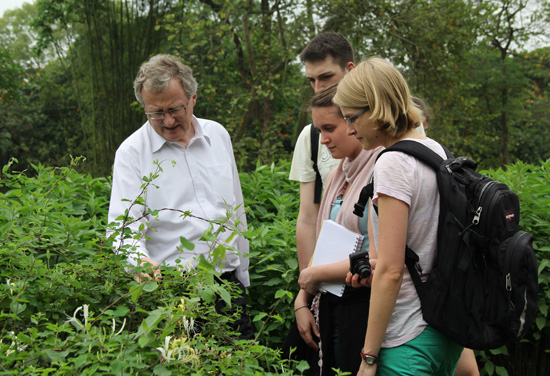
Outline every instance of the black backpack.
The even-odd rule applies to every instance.
[[[476,163],[464,157],[454,158],[446,148],[447,160],[443,159],[430,149],[415,141],[400,141],[380,153],[399,151],[415,157],[435,170],[440,198],[440,210],[437,239],[437,254],[433,268],[426,281],[422,283],[418,256],[407,245],[406,254],[406,264],[421,301],[423,316],[426,322],[462,346],[473,349],[484,350],[496,348],[522,337],[535,321],[538,305],[538,280],[537,263],[530,234],[519,230],[519,198],[507,186],[475,171]],[[359,201],[356,205],[356,214],[360,215],[373,191],[373,181],[363,189]]]

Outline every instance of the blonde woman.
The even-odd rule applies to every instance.
[[[430,168],[408,155],[398,152],[384,153],[378,160],[374,169],[374,188],[373,205],[378,206],[378,215],[370,209],[369,223],[370,253],[378,256],[372,281],[371,302],[366,335],[361,353],[363,360],[358,375],[452,375],[463,348],[433,329],[423,320],[420,302],[413,283],[405,266],[405,247],[407,243],[418,254],[425,279],[430,272],[435,258],[439,208],[439,196],[435,174]],[[421,123],[421,111],[412,103],[410,91],[401,73],[387,61],[379,58],[371,58],[361,63],[344,78],[339,85],[333,102],[338,105],[351,130],[367,151],[380,147],[388,147],[401,140],[411,140],[421,143],[445,158],[444,150],[437,142],[422,135],[414,129]],[[361,286],[356,277],[348,274],[346,282],[354,286]]]

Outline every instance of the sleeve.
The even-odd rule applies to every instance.
[[[315,181],[316,175],[311,158],[311,148],[310,127],[314,125],[310,124],[304,128],[297,139],[293,155],[292,163],[290,171],[289,179],[305,183]]]
[[[233,174],[233,181],[234,187],[233,191],[235,196],[235,202],[238,207],[235,214],[240,223],[239,230],[243,232],[247,230],[247,221],[245,211],[243,194],[239,176],[234,156],[232,144],[228,132],[227,137],[229,156],[231,161]],[[236,270],[236,276],[243,284],[246,287],[250,286],[250,282],[248,269],[249,265],[249,260],[248,256],[249,252],[249,241],[243,236],[237,236],[236,247],[240,252],[239,258],[240,263]]]
[[[135,162],[138,158],[133,159],[121,152],[117,151],[114,164],[110,204],[108,213],[109,229],[107,233],[108,236],[115,234],[115,238],[113,244],[118,254],[123,246],[127,246],[127,260],[129,264],[136,266],[143,257],[150,257],[145,244],[145,232],[149,225],[148,217],[144,216],[146,212],[145,200],[146,191],[143,187],[144,181],[141,172]],[[125,235],[125,228],[130,228],[132,235]]]
[[[415,184],[416,169],[415,158],[400,152],[389,152],[383,154],[376,163],[374,171],[374,193],[372,202],[376,205],[380,194],[392,197],[404,202],[410,206],[412,201],[413,191]]]

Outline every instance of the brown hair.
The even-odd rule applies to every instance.
[[[324,32],[315,36],[308,44],[301,53],[300,56],[302,62],[316,62],[324,60],[329,54],[342,69],[346,69],[348,62],[354,62],[354,52],[350,42],[340,33],[332,32]]]

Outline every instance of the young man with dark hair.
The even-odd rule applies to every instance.
[[[319,137],[315,133],[314,127],[310,124],[303,129],[298,138],[294,152],[290,174],[290,180],[300,181],[300,206],[296,228],[296,239],[299,267],[301,271],[308,265],[314,250],[316,241],[315,227],[319,210],[320,194],[328,173],[340,162],[332,158],[325,146],[320,144]],[[348,71],[354,68],[354,53],[350,42],[341,34],[333,32],[324,32],[314,37],[301,53],[301,59],[304,64],[306,76],[315,92],[317,93],[332,84],[340,81]]]

